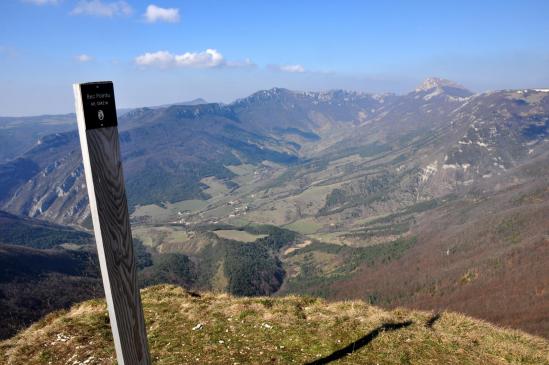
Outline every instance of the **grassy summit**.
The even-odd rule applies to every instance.
[[[220,364],[313,363],[372,364],[549,364],[549,341],[512,330],[506,330],[458,314],[445,312],[436,317],[431,313],[401,309],[385,311],[358,301],[328,303],[323,300],[305,297],[234,297],[224,294],[205,293],[200,295],[190,294],[178,287],[162,285],[148,288],[141,292],[147,325],[151,355],[155,364]],[[71,310],[54,313],[10,339],[0,343],[0,364],[115,364],[113,346],[105,302],[101,300],[92,300],[73,306]]]

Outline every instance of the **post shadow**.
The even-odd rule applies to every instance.
[[[425,325],[428,328],[433,328],[433,326],[437,320],[438,321],[441,317],[441,313],[439,312],[438,312],[428,319]]]
[[[376,328],[363,337],[355,341],[343,348],[334,352],[327,356],[313,361],[306,364],[307,365],[322,365],[327,364],[333,361],[338,360],[360,349],[368,344],[373,340],[381,333],[385,331],[393,331],[410,326],[413,322],[409,320],[404,322],[396,323],[386,323]]]

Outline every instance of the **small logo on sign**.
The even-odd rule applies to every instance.
[[[99,110],[98,113],[98,119],[101,121],[103,121],[104,117],[104,112],[101,110]]]

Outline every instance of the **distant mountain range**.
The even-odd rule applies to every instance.
[[[174,103],[164,104],[156,106],[151,106],[148,108],[154,109],[165,108],[171,106],[178,105],[183,106],[207,104],[208,103],[205,99],[201,98],[197,98],[192,100]],[[117,115],[120,116],[130,111],[134,110],[134,108],[119,108],[121,109],[117,109]]]
[[[405,95],[373,95],[343,91],[298,93],[283,89],[261,91],[228,105],[213,104],[183,105],[137,109],[126,113],[120,118],[123,158],[130,203],[134,205],[207,198],[199,180],[212,175],[234,188],[234,173],[226,166],[244,164],[260,165],[265,160],[288,166],[330,162],[358,154],[362,156],[389,152],[402,160],[399,172],[390,177],[400,181],[401,188],[395,191],[410,203],[419,198],[440,196],[487,177],[500,175],[509,169],[546,151],[544,139],[549,128],[547,122],[548,92],[532,90],[504,91],[475,95],[455,83],[438,79],[428,79],[414,91]],[[62,223],[83,223],[88,214],[78,141],[74,131],[42,136],[34,146],[0,167],[0,206],[7,211]],[[46,123],[43,119],[27,120],[23,118],[20,123],[34,127]],[[0,138],[10,139],[6,135],[13,128],[5,128]],[[66,125],[67,116],[62,116],[59,123]],[[30,141],[36,137],[32,132],[26,136]],[[335,206],[323,209],[323,215]],[[46,117],[51,124],[54,117]],[[18,125],[13,118],[10,125]]]
[[[33,147],[38,140],[42,137],[52,134],[75,130],[75,113],[59,115],[47,115],[24,117],[4,117],[0,116],[0,144],[3,146],[0,150],[0,163],[6,162],[17,157],[22,153]],[[149,107],[153,109],[164,108],[173,105],[198,105],[208,103],[204,99],[198,98],[193,100],[171,104]],[[134,109],[130,108],[117,109],[118,117]]]
[[[142,271],[149,283],[184,275],[181,284],[192,288],[222,290],[240,294],[305,293],[332,298],[359,298],[388,307],[449,308],[549,337],[549,267],[545,264],[549,257],[549,89],[504,90],[475,94],[453,81],[430,78],[408,94],[370,94],[339,90],[323,92],[298,92],[277,88],[258,92],[229,104],[173,105],[129,110],[118,118],[125,175],[135,235],[153,256],[170,253],[184,256],[169,262],[186,262],[197,271],[176,274],[171,269],[161,272]],[[91,227],[78,138],[72,116],[0,119],[0,140],[10,145],[0,166],[0,209],[18,215],[65,225]],[[252,257],[261,257],[267,272],[253,265]],[[246,258],[249,268],[234,259],[238,254]],[[256,242],[252,249],[245,241]]]

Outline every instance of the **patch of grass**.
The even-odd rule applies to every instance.
[[[478,271],[474,270],[469,270],[461,277],[460,282],[460,284],[463,285],[467,284],[477,279],[478,275]]]
[[[252,234],[248,232],[244,231],[236,230],[217,230],[213,232],[221,238],[245,242],[253,242],[260,238],[268,237],[264,234]]]
[[[497,225],[496,229],[496,233],[498,237],[504,240],[507,244],[512,245],[519,243],[521,235],[521,231],[526,224],[525,219],[517,215],[512,216],[504,219]]]
[[[432,313],[400,309],[384,311],[360,301],[352,301],[328,303],[322,300],[292,296],[281,298],[237,298],[203,292],[200,298],[194,297],[179,288],[171,286],[156,286],[141,291],[152,361],[156,364],[163,365],[190,364],[307,363],[327,356],[374,332],[384,324],[411,321],[411,325],[381,333],[373,338],[363,347],[358,346],[349,354],[345,353],[337,363],[356,364],[533,364],[548,364],[549,341],[516,331],[506,330],[458,314],[444,312],[431,328],[425,326]],[[34,365],[46,363],[53,365],[87,361],[94,364],[111,364],[115,362],[114,350],[104,301],[91,301],[74,306],[71,311],[52,315],[9,340],[0,343],[0,363]],[[56,341],[59,335],[66,341]],[[263,305],[267,299],[271,305]],[[191,330],[200,324],[200,329]]]
[[[344,234],[341,236],[345,238],[363,239],[367,239],[373,237],[399,235],[406,233],[409,229],[410,225],[414,220],[412,216],[407,219],[397,223],[374,226]]]
[[[323,225],[319,223],[313,218],[303,218],[285,226],[285,227],[291,230],[298,232],[302,234],[312,234],[318,231]]]
[[[166,223],[181,218],[178,213],[188,212],[193,213],[205,208],[208,204],[208,200],[202,200],[193,199],[189,200],[185,200],[173,203],[165,202],[161,204],[154,204],[137,206],[131,216],[135,220],[145,220],[151,224]]]

